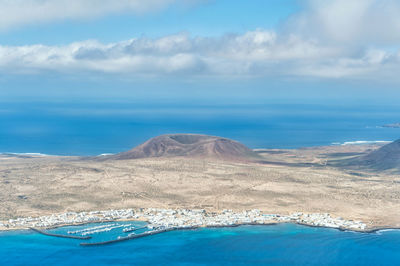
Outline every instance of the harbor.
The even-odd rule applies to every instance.
[[[92,241],[79,243],[83,246],[93,246],[110,244],[159,234],[176,230],[189,230],[206,227],[210,228],[233,227],[244,225],[273,225],[281,223],[294,223],[316,227],[336,228],[342,230],[367,231],[367,225],[360,221],[346,220],[340,217],[333,217],[327,213],[314,213],[310,214],[299,212],[288,215],[268,214],[256,209],[237,212],[227,209],[217,212],[208,212],[203,209],[180,209],[143,208],[139,209],[128,209],[82,212],[77,213],[71,212],[48,216],[20,218],[3,221],[0,224],[5,229],[30,229],[36,232],[47,236]]]
[[[80,243],[81,246],[95,246],[111,244],[124,241],[131,240],[148,236],[150,236],[167,232],[175,230],[178,230],[175,228],[166,228],[168,229],[155,230],[149,231],[143,232],[145,233],[129,235],[125,237],[119,237],[116,239],[106,241],[90,243],[89,242],[85,243]]]
[[[121,221],[145,221],[148,223],[147,228],[151,229],[156,228],[169,228],[204,227],[227,226],[247,224],[265,224],[289,222],[315,226],[346,229],[349,230],[362,231],[367,229],[367,225],[360,221],[347,220],[340,217],[333,217],[327,213],[307,213],[297,212],[289,215],[269,214],[256,209],[237,212],[227,209],[217,212],[209,212],[203,209],[180,209],[143,208],[139,209],[127,209],[85,212],[71,212],[47,216],[18,218],[0,222],[0,230],[13,229],[42,228],[48,228],[60,226],[90,223],[97,223]],[[109,230],[114,224],[110,224],[96,228],[99,232]],[[127,231],[132,232],[142,228],[130,228],[126,226]],[[81,231],[82,236],[87,235],[87,232]]]
[[[66,238],[82,240],[92,239],[91,238],[90,236],[81,236],[67,235],[55,234],[47,232],[43,230],[41,230],[34,228],[28,228],[31,229],[33,231],[44,235],[53,237]]]

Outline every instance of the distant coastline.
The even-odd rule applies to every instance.
[[[349,145],[360,145],[377,144],[386,144],[391,142],[393,141],[381,140],[368,141],[364,140],[357,140],[355,141],[337,142],[332,143],[332,145],[344,145],[342,146]]]
[[[400,123],[394,123],[392,124],[387,124],[382,126],[382,127],[389,128],[400,128]]]
[[[27,157],[100,157],[114,155],[117,153],[103,153],[96,155],[65,155],[51,154],[47,154],[36,152],[0,152],[0,156],[4,156]],[[326,145],[322,145],[321,147],[326,146],[336,146],[340,145],[344,146],[349,145],[375,145],[373,144],[381,145],[386,144],[392,142],[392,140],[354,140],[356,141],[334,142]],[[295,150],[299,148],[287,148],[273,147],[271,148],[257,148],[251,149],[254,151],[275,150]]]

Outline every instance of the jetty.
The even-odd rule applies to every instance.
[[[91,243],[80,243],[81,246],[96,246],[110,244],[124,241],[129,240],[140,238],[148,236],[154,235],[171,231],[176,230],[178,229],[176,228],[168,228],[166,229],[150,231],[145,232],[140,234],[128,236],[126,237],[121,237],[117,239],[107,241]]]
[[[128,232],[132,232],[147,228],[147,226],[142,226],[144,227],[134,228],[128,229],[124,229],[123,232],[128,233]]]
[[[182,228],[177,227],[173,227],[157,230],[149,231],[139,234],[129,236],[125,237],[122,237],[112,240],[100,242],[90,243],[80,243],[81,246],[95,246],[111,244],[124,241],[150,236],[167,232],[178,230],[193,230],[199,228],[196,226],[187,226],[185,227],[180,227]]]
[[[91,236],[81,236],[65,235],[49,233],[42,230],[31,227],[28,229],[30,229],[35,232],[48,236],[63,238],[77,239],[82,240],[86,240],[91,239]]]

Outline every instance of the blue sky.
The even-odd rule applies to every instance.
[[[330,101],[393,101],[399,96],[400,44],[400,2],[393,0],[328,0],[324,1],[310,0],[235,0],[150,0],[146,1],[132,0],[18,0],[12,1],[0,0],[0,96],[3,101],[34,100],[56,101],[71,100],[116,101],[120,100],[143,101],[191,101],[262,102],[267,100]]]
[[[82,18],[74,20],[70,19],[57,21],[49,23],[34,23],[3,30],[0,35],[0,42],[4,45],[23,45],[36,44],[57,45],[68,44],[72,42],[94,39],[104,42],[116,42],[141,36],[160,37],[185,31],[195,35],[208,36],[216,36],[228,33],[242,33],[252,29],[263,28],[267,29],[275,28],[299,8],[297,0],[252,0],[250,5],[246,0],[231,1],[227,0],[220,0],[190,5],[172,5],[161,11],[137,15],[124,12],[115,14],[111,14],[96,18]]]

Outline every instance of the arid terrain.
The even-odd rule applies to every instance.
[[[202,208],[210,210],[223,209],[242,210],[256,208],[275,214],[287,214],[293,212],[304,212],[311,213],[322,212],[348,219],[356,219],[367,223],[369,227],[400,227],[400,175],[390,170],[375,172],[364,168],[345,168],[341,166],[341,161],[368,153],[381,147],[377,145],[339,145],[291,150],[271,149],[255,150],[259,158],[253,161],[239,160],[227,160],[205,156],[201,157],[165,156],[131,159],[122,159],[115,157],[94,157],[90,158],[45,156],[0,155],[0,220],[18,217],[35,216],[70,211],[101,210],[111,208],[166,207],[171,208]]]

